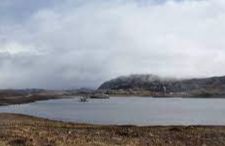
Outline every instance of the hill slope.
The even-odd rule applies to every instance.
[[[101,86],[97,89],[106,91],[109,94],[136,94],[140,95],[157,96],[209,96],[221,96],[225,95],[225,76],[221,77],[202,78],[198,79],[183,79],[161,78],[161,77],[154,75],[131,75],[129,76],[124,76],[113,79],[102,84]]]

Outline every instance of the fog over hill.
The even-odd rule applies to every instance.
[[[162,78],[158,77],[160,76],[150,75],[131,75],[129,76],[124,76],[120,77],[104,82],[99,88],[99,90],[104,90],[108,92],[108,93],[121,94],[145,94],[154,96],[220,96],[225,95],[225,76],[219,77],[204,78],[194,79],[184,79]]]

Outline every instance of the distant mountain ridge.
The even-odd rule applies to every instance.
[[[97,89],[99,90],[103,90],[110,94],[131,94],[155,96],[210,96],[221,96],[225,95],[225,76],[219,77],[202,78],[188,79],[163,78],[155,75],[149,74],[144,74],[140,75],[136,74],[137,75],[122,76],[105,82]]]

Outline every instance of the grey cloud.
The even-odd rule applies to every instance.
[[[50,1],[45,5],[43,0],[38,2],[33,0],[26,5],[32,10],[25,10],[29,17],[24,17],[24,23],[17,22],[0,25],[0,88],[45,88],[58,89],[86,87],[96,88],[102,82],[107,79],[121,75],[135,73],[152,73],[166,76],[191,77],[221,75],[225,74],[223,67],[225,64],[225,44],[223,40],[224,36],[225,10],[220,6],[225,6],[224,0],[186,1],[180,2],[172,0],[166,1],[154,1],[158,5],[151,5],[153,1],[142,0],[144,1],[106,1],[99,0],[89,1],[77,1],[67,0],[63,3],[59,1]],[[10,4],[0,5],[0,7],[9,7],[17,13],[18,9],[13,7],[26,7],[12,0]],[[12,19],[10,15],[5,17]]]

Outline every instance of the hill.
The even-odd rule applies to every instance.
[[[203,97],[221,96],[225,95],[225,76],[219,77],[202,78],[188,79],[183,79],[165,78],[154,75],[149,74],[145,75],[138,75],[122,76],[103,83],[98,89],[99,90],[104,91],[109,94],[135,95],[152,96],[175,96],[190,97],[194,96],[197,97],[199,96]]]

